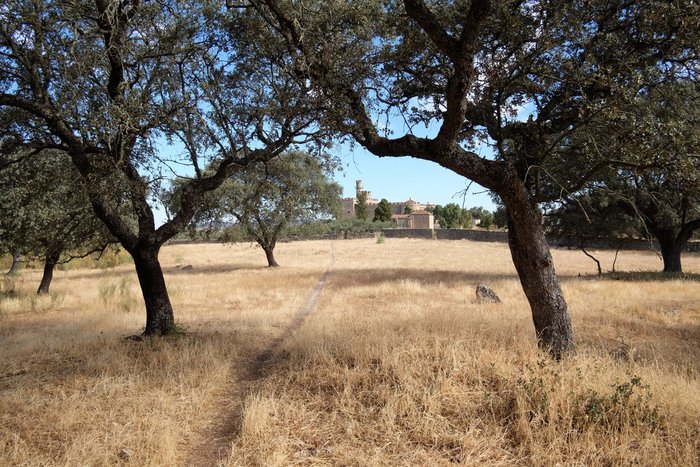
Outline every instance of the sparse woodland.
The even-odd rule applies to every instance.
[[[698,465],[700,454],[698,256],[680,253],[699,227],[700,5],[693,1],[513,1],[509,0],[295,1],[8,0],[0,9],[0,253],[6,275],[0,284],[0,465],[345,465],[630,465]],[[263,231],[333,213],[339,189],[323,177],[337,165],[328,148],[341,141],[361,145],[377,157],[413,157],[432,161],[488,189],[499,203],[497,224],[507,224],[508,245],[468,242],[369,239],[283,243]],[[255,249],[245,245],[168,245],[168,241],[222,207],[240,223],[278,216],[271,192],[294,214],[249,228],[273,266],[278,255],[284,268],[262,269]],[[549,249],[547,228],[582,248],[593,238],[655,237],[663,262],[652,253],[597,251],[599,278],[580,252]],[[497,289],[501,304],[478,305],[472,288],[483,282]],[[447,205],[441,214],[462,226],[469,212]],[[109,243],[120,245],[100,259],[80,257]],[[32,293],[41,276],[30,260],[43,260],[42,295]],[[164,203],[170,212],[164,223],[156,222],[156,207]],[[318,196],[310,195],[317,178],[326,184]],[[305,155],[285,169],[290,154]],[[17,276],[17,258],[26,262]]]

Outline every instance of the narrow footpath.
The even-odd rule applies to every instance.
[[[231,382],[231,386],[227,396],[228,404],[222,410],[222,415],[209,426],[205,430],[202,437],[203,441],[193,447],[188,454],[183,466],[204,467],[217,466],[228,457],[231,444],[240,434],[243,418],[243,413],[245,398],[254,382],[262,378],[265,366],[286,339],[292,336],[306,321],[309,315],[315,310],[318,300],[330,274],[335,262],[335,250],[332,244],[331,260],[329,265],[321,275],[316,285],[303,306],[299,308],[288,325],[279,336],[272,340],[268,346],[256,356],[239,366],[238,371],[232,371],[237,380]]]

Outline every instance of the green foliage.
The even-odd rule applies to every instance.
[[[503,205],[499,205],[496,210],[493,214],[493,223],[499,228],[506,228],[508,224],[506,209]]]
[[[700,95],[695,86],[677,78],[645,91],[628,102],[613,119],[590,127],[585,134],[566,140],[564,144],[575,157],[560,162],[565,165],[552,164],[551,175],[558,180],[564,172],[571,170],[570,163],[595,157],[600,153],[614,154],[625,162],[618,167],[599,170],[580,190],[547,207],[548,225],[554,235],[568,243],[581,244],[600,238],[621,239],[632,237],[653,236],[659,242],[664,258],[664,271],[680,272],[680,251],[696,229],[700,229],[700,163],[694,155],[700,151]],[[557,191],[559,187],[553,186],[550,190]]]
[[[104,248],[109,243],[113,241],[111,235],[104,226],[95,216],[80,176],[65,152],[49,150],[33,155],[25,150],[0,154],[0,163],[10,164],[0,171],[0,204],[5,209],[0,219],[0,249],[20,251],[25,258],[43,260],[55,252],[62,253],[63,262]]]
[[[476,207],[473,207],[468,209],[468,211],[474,220],[478,220],[482,222],[482,218],[491,214],[489,211],[484,208],[480,206]]]
[[[375,210],[373,222],[387,222],[391,221],[392,217],[392,210],[389,201],[383,198],[378,204]]]
[[[300,239],[313,238],[317,238],[327,236],[338,236],[347,233],[364,233],[379,232],[383,229],[396,227],[393,222],[375,222],[365,221],[358,219],[346,219],[341,221],[325,221],[291,226],[285,229],[284,236],[288,238]]]
[[[341,221],[335,222],[331,224],[331,232],[335,233],[344,232],[360,233],[361,232],[376,232],[386,228],[390,228],[394,227],[393,222],[370,222],[365,220],[355,219],[349,219]]]
[[[548,211],[545,217],[545,224],[549,233],[565,245],[580,247],[596,241],[605,240],[613,241],[634,238],[638,236],[642,230],[640,219],[634,215],[634,210],[630,212],[629,205],[606,191],[594,189],[580,192],[575,198],[565,199],[557,209]]]
[[[583,413],[579,417],[574,419],[574,424],[594,424],[609,430],[620,431],[626,426],[645,425],[652,429],[656,429],[662,420],[659,404],[652,404],[652,394],[649,385],[642,384],[640,376],[630,376],[629,381],[613,383],[610,394],[599,394],[595,391],[590,391],[579,403],[583,405]]]
[[[239,224],[235,224],[224,228],[218,237],[218,240],[225,243],[234,243],[254,241],[253,237],[249,234],[247,230],[243,225]]]
[[[384,243],[386,239],[383,233],[380,233],[376,238],[376,243],[378,244],[382,244]]]
[[[368,218],[367,191],[360,191],[357,196],[357,203],[355,207],[355,218],[361,221],[366,221]]]
[[[541,360],[536,367],[527,365],[516,381],[517,391],[520,396],[519,404],[531,424],[540,424],[561,423],[560,416],[571,417],[567,422],[576,430],[582,431],[592,429],[608,432],[620,431],[628,427],[645,427],[652,431],[657,429],[664,421],[660,406],[652,402],[653,396],[649,385],[643,384],[640,376],[630,375],[628,381],[616,382],[610,386],[610,392],[602,394],[594,390],[576,390],[566,397],[566,407],[562,408],[557,405],[562,399],[561,388],[562,376],[561,371]],[[567,413],[560,413],[562,409]]]
[[[472,218],[469,211],[459,207],[456,203],[450,203],[444,206],[436,205],[433,209],[433,213],[435,220],[439,222],[440,226],[447,229],[460,228],[466,228],[471,226]]]
[[[486,210],[484,210],[481,214],[479,226],[486,229],[490,228],[493,223],[493,215],[490,211]]]

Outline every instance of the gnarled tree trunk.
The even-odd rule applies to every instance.
[[[673,238],[666,239],[658,238],[663,260],[663,272],[668,273],[678,273],[682,272],[681,255],[685,242],[680,242]]]
[[[655,226],[649,229],[654,235],[659,244],[663,261],[663,273],[681,273],[682,269],[681,256],[684,248],[685,248],[695,229],[689,224],[684,224],[678,233],[676,229],[668,228],[662,228]]]
[[[274,246],[263,246],[263,249],[265,252],[269,267],[279,267],[279,265],[276,261],[274,257]]]
[[[12,255],[12,263],[10,268],[6,274],[9,275],[15,275],[19,274],[20,260],[21,256],[19,252],[13,250]]]
[[[574,349],[573,331],[568,310],[553,263],[553,259],[541,223],[541,216],[537,208],[526,196],[523,189],[523,196],[503,197],[507,208],[509,245],[513,261],[523,289],[530,305],[539,346],[553,357],[559,359]]]
[[[158,258],[159,246],[148,246],[140,247],[131,253],[134,263],[145,304],[147,316],[144,334],[148,336],[170,334],[175,330],[173,309],[169,298],[163,273]]]
[[[39,286],[37,292],[37,294],[41,295],[49,293],[49,289],[52,281],[54,269],[60,258],[60,251],[48,251],[46,255],[44,268],[42,278]]]

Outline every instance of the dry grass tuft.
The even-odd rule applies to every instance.
[[[38,299],[33,295],[39,272],[28,271],[0,288],[0,465],[177,465],[191,459],[204,434],[224,416],[223,409],[241,410],[240,426],[223,465],[629,465],[697,465],[700,454],[700,308],[697,304],[700,283],[694,280],[659,281],[647,276],[635,281],[594,278],[594,265],[578,251],[555,250],[554,255],[572,314],[578,345],[577,355],[560,363],[551,362],[536,349],[530,315],[505,245],[461,242],[388,239],[383,243],[367,240],[281,244],[277,255],[283,268],[265,269],[262,251],[248,246],[182,245],[163,248],[162,259],[178,320],[189,332],[179,337],[136,342],[123,340],[144,325],[143,307],[130,265],[104,270],[75,269],[57,272],[51,295]],[[330,261],[333,248],[336,262],[315,312],[275,350],[260,379],[241,387],[244,368],[285,330]],[[657,270],[661,262],[651,254],[622,252],[616,268],[631,271]],[[473,287],[481,282],[493,287],[502,300],[502,304],[477,305]],[[700,273],[700,257],[688,254],[683,263],[690,273]],[[230,394],[247,394],[240,408],[229,400]],[[607,263],[614,253],[596,252]]]

